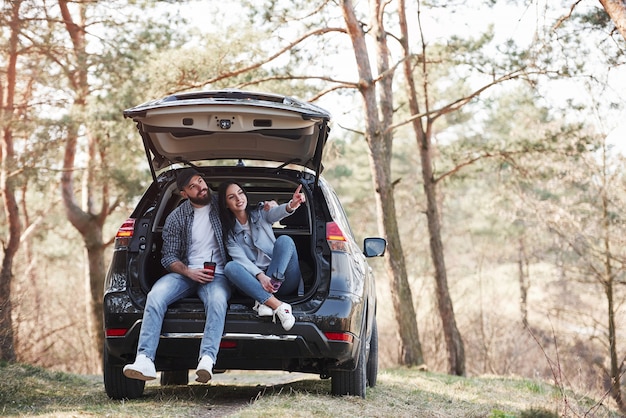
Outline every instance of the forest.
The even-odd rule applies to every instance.
[[[312,0],[299,7],[282,0],[235,0],[225,6],[214,1],[98,0],[3,0],[0,48],[0,195],[3,201],[0,216],[0,361],[25,363],[73,373],[101,374],[103,284],[116,232],[152,179],[141,139],[121,111],[137,104],[178,92],[230,88],[282,93],[315,103],[333,114],[332,128],[324,157],[324,177],[334,186],[348,214],[355,237],[384,236],[389,244],[385,258],[370,262],[377,276],[380,367],[403,366],[464,376],[498,375],[531,377],[605,398],[625,414],[626,306],[626,184],[622,169],[626,153],[626,1],[592,0],[524,1]]]

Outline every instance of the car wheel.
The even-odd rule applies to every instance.
[[[367,368],[366,372],[367,380],[367,386],[371,387],[375,387],[377,382],[378,362],[378,342],[377,325],[376,318],[374,317],[371,336],[370,339],[368,356],[367,357]]]
[[[132,399],[140,397],[143,393],[145,385],[145,381],[126,378],[123,374],[123,366],[115,366],[111,364],[110,357],[105,343],[105,345],[103,352],[103,370],[104,384],[107,395],[112,399],[120,400],[123,399]]]
[[[186,368],[185,370],[163,371],[161,373],[160,380],[161,386],[183,385],[187,385],[189,376],[188,377],[189,372]]]
[[[357,367],[352,371],[335,371],[331,372],[331,387],[332,395],[337,396],[342,396],[346,395],[359,396],[365,399],[366,387],[366,370],[367,366],[366,351],[366,341],[361,341],[358,354],[358,360]]]

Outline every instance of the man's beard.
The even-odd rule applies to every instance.
[[[211,203],[211,195],[207,190],[207,194],[203,197],[188,197],[191,203],[202,206],[205,206]]]

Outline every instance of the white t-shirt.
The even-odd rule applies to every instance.
[[[189,264],[189,268],[202,268],[205,261],[212,261],[216,263],[216,273],[223,273],[224,263],[215,233],[209,217],[213,205],[209,205],[199,208],[194,207],[194,219],[192,227],[192,238],[188,256]]]

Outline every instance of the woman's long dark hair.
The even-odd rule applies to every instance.
[[[218,191],[218,197],[219,215],[221,220],[223,237],[226,242],[230,233],[233,231],[236,223],[236,218],[232,211],[226,206],[226,191],[229,186],[234,185],[239,186],[248,199],[247,191],[237,182],[233,180],[228,180],[220,184]],[[250,220],[250,208],[249,204],[246,208],[246,212]]]

